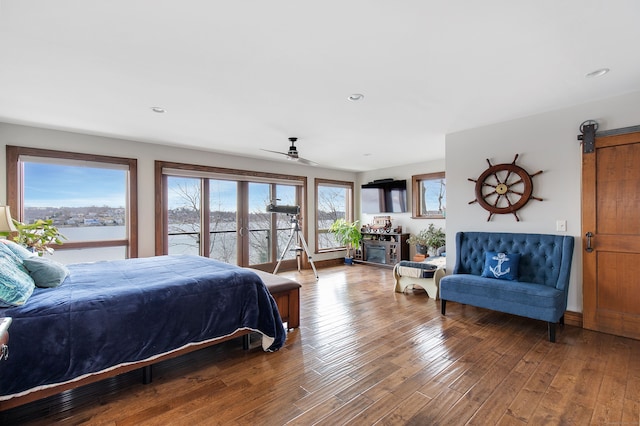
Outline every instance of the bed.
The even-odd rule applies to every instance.
[[[254,332],[262,334],[262,350],[275,351],[282,347],[286,338],[286,333],[275,302],[260,277],[253,271],[202,257],[181,255],[66,265],[69,273],[60,286],[55,288],[35,288],[24,305],[0,309],[0,315],[14,318],[10,330],[10,357],[0,365],[0,411],[68,389],[138,368],[212,344]]]

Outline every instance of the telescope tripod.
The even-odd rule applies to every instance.
[[[300,228],[298,218],[293,215],[290,221],[291,225],[291,233],[286,246],[279,259],[272,274],[276,274],[281,263],[295,238],[295,245],[293,249],[296,253],[296,257],[298,269],[298,272],[301,272],[301,252],[304,251],[310,263],[315,275],[316,279],[320,279],[319,278],[315,265],[309,252],[308,247]]]

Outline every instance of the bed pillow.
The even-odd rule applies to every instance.
[[[486,252],[484,268],[481,275],[485,277],[508,280],[518,280],[518,270],[520,255],[513,253],[508,253]]]
[[[9,249],[7,245],[0,243],[0,257],[10,260],[24,269],[22,266],[22,261],[13,251]]]
[[[23,260],[30,257],[37,256],[36,254],[30,251],[21,245],[9,240],[5,239],[1,239],[0,242],[4,248],[8,249],[12,252],[21,260]]]
[[[65,279],[69,275],[69,271],[66,266],[58,262],[42,257],[35,256],[23,260],[23,263],[37,287],[46,288],[58,287]]]
[[[2,254],[0,257],[0,307],[10,307],[23,305],[31,295],[35,288],[35,284],[33,280],[23,268],[21,264],[19,265],[9,256]]]

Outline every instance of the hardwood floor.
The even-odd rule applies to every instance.
[[[155,366],[153,384],[141,385],[138,371],[1,413],[0,424],[85,424],[132,425],[200,424],[385,425],[405,424],[414,425],[535,425],[640,424],[640,341],[589,331],[567,325],[558,330],[557,343],[548,343],[545,323],[453,303],[448,304],[447,316],[441,317],[438,304],[421,291],[394,294],[392,270],[366,266],[321,268],[317,283],[311,271],[282,273],[301,282],[301,327],[289,333],[285,347],[276,353],[263,353],[256,340],[249,351],[243,351],[239,340],[225,343]]]

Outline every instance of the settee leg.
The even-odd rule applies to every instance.
[[[548,337],[550,342],[555,343],[556,339],[556,324],[551,322],[548,322]]]
[[[152,382],[152,365],[148,365],[143,367],[142,366],[143,384],[148,384]]]
[[[445,315],[446,309],[446,300],[442,299],[441,300],[441,314],[444,315]]]

